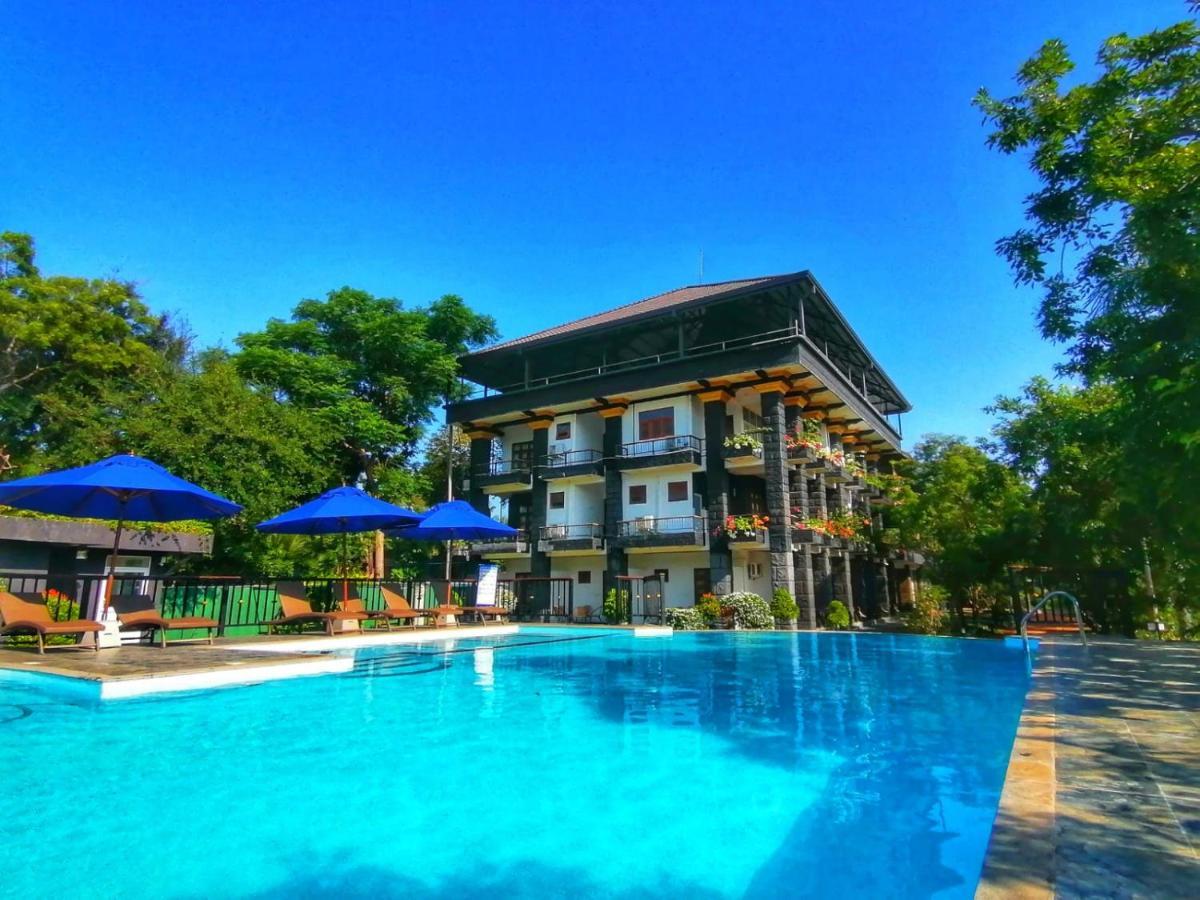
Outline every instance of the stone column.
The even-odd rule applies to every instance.
[[[816,598],[812,557],[805,547],[793,546],[793,574],[794,598],[799,609],[798,620],[802,627],[813,628],[817,627]],[[789,470],[790,512],[792,523],[810,516],[807,474],[803,468]],[[784,396],[786,429],[788,433],[797,433],[802,429],[802,414],[808,398],[802,392],[793,391]]]
[[[468,431],[467,433],[471,439],[468,476],[470,487],[468,493],[468,500],[472,507],[485,515],[489,514],[489,504],[487,496],[478,484],[479,475],[487,473],[491,460],[494,434],[487,431]]]
[[[763,446],[770,555],[771,591],[782,587],[794,596],[792,549],[790,513],[790,497],[785,437],[785,408],[782,397],[788,386],[785,382],[778,381],[754,386],[761,396],[764,423]]]
[[[614,462],[620,458],[623,440],[622,431],[622,416],[625,410],[624,405],[602,408],[598,413],[604,420],[604,430],[601,447],[605,462],[604,532],[606,541],[606,580],[605,591],[618,586],[615,578],[628,574],[627,556],[624,549],[614,546],[614,539],[618,536],[620,522],[623,518],[622,474]]]
[[[732,592],[732,552],[726,539],[712,537],[712,530],[722,524],[729,512],[729,478],[723,454],[726,425],[727,403],[733,395],[721,388],[699,394],[699,399],[703,402],[704,416],[705,462],[707,494],[707,509],[709,536],[709,558],[710,580],[713,592],[718,595],[726,595]]]
[[[530,544],[531,576],[535,579],[549,578],[551,573],[551,558],[539,549],[539,540],[542,527],[546,524],[548,484],[541,476],[540,463],[548,452],[548,437],[553,418],[547,417],[531,420],[533,468],[529,534]],[[549,582],[536,580],[533,587],[536,609],[550,614],[551,595]]]

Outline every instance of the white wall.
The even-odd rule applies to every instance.
[[[656,569],[668,569],[668,580],[664,587],[664,606],[669,607],[688,607],[694,605],[694,568],[709,568],[709,558],[707,552],[688,552],[682,553],[628,554],[628,573],[632,576],[644,576],[653,575]]]
[[[506,460],[511,459],[511,448],[514,443],[521,443],[533,440],[533,431],[526,425],[513,425],[505,428],[499,439],[501,448],[500,457]]]
[[[679,516],[690,516],[694,514],[692,473],[684,471],[634,470],[622,472],[622,519],[628,520],[650,515],[657,519]],[[668,482],[687,481],[688,487],[686,499],[674,502],[668,501]],[[629,505],[629,488],[633,485],[645,485],[647,502],[643,504]],[[690,530],[692,523],[677,523],[678,530]]]
[[[556,525],[597,523],[603,525],[603,511],[604,487],[603,483],[591,484],[564,484],[560,482],[550,481],[547,486],[547,494],[546,525]],[[550,494],[559,491],[564,493],[565,506],[561,509],[550,508]]]
[[[769,601],[771,596],[771,590],[769,560],[769,554],[764,551],[734,551],[733,558],[733,591],[746,591],[757,594]],[[750,578],[750,568],[754,564],[758,564],[760,571],[758,578]]]
[[[594,412],[576,415],[573,429],[574,445],[573,449],[603,451],[604,420]]]
[[[583,555],[579,556],[553,557],[551,561],[551,577],[570,577],[574,582],[574,603],[576,610],[582,605],[588,605],[596,609],[602,605],[605,559],[604,555]],[[581,571],[591,572],[591,584],[579,584],[578,575]]]
[[[622,439],[624,444],[639,441],[638,415],[641,411],[671,407],[674,411],[674,434],[678,436],[687,435],[703,436],[703,420],[702,407],[694,396],[685,396],[667,399],[642,401],[632,403],[622,416]]]

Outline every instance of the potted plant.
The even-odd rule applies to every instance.
[[[713,530],[713,537],[724,537],[731,541],[756,541],[761,539],[763,530],[768,526],[768,517],[755,514],[747,514],[745,515],[730,515],[726,517],[723,523]]]
[[[814,420],[803,420],[803,426],[792,432],[788,432],[784,437],[789,459],[805,461],[812,461],[817,459],[820,451],[826,446],[822,437],[819,426]]]
[[[789,591],[781,587],[774,590],[771,605],[771,611],[775,621],[775,629],[786,630],[797,630],[798,607]]]
[[[726,458],[747,457],[761,457],[763,450],[762,440],[757,435],[747,432],[743,432],[727,436],[723,441],[724,453]]]
[[[825,623],[827,627],[836,630],[844,630],[850,628],[850,618],[848,609],[841,601],[833,600],[828,606],[825,613]]]
[[[703,593],[693,607],[696,611],[705,628],[713,628],[722,617],[722,608],[719,598],[711,593]]]

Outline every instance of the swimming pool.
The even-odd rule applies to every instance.
[[[0,748],[6,769],[0,868],[4,895],[162,897],[454,896],[581,897],[971,896],[979,874],[1027,684],[1022,656],[996,642],[863,634],[683,633],[660,639],[567,629],[525,629],[512,637],[358,651],[351,673],[238,688],[106,703],[69,702],[29,687],[0,684]]]

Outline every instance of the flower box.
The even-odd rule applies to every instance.
[[[726,532],[725,536],[729,543],[734,544],[766,544],[768,541],[768,531],[764,527],[751,530],[742,530]]]
[[[818,533],[812,529],[800,527],[793,530],[792,537],[794,543],[805,544],[816,546],[824,545],[826,540],[825,536]]]

